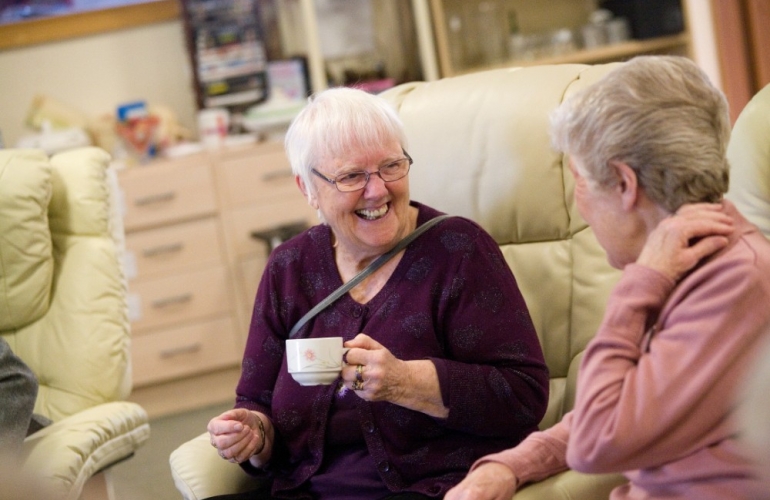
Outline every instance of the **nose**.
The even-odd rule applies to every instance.
[[[370,197],[376,197],[380,196],[385,192],[387,192],[387,187],[385,182],[380,175],[378,170],[374,172],[370,173],[369,178],[365,187],[365,196]]]

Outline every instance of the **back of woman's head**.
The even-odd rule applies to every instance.
[[[569,98],[551,116],[553,143],[556,149],[578,157],[582,162],[585,176],[595,185],[610,186],[617,182],[616,173],[611,166],[614,162],[626,163],[635,171],[640,184],[652,201],[672,212],[685,203],[719,201],[728,188],[729,166],[725,155],[730,133],[730,126],[727,103],[723,95],[691,60],[676,56],[639,56],[621,65],[595,84]]]
[[[342,87],[325,90],[314,95],[292,123],[285,137],[285,147],[294,175],[300,175],[308,186],[312,185],[310,181],[310,172],[312,168],[317,168],[321,162],[344,157],[352,152],[379,148],[397,142],[406,148],[406,140],[401,121],[393,108],[381,98],[358,89]]]

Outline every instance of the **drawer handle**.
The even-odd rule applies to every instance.
[[[289,177],[293,177],[292,169],[283,169],[281,170],[277,170],[270,172],[265,173],[262,177],[263,182],[267,182],[283,179]]]
[[[176,193],[173,191],[169,191],[167,192],[150,195],[140,198],[134,199],[134,204],[137,206],[142,206],[156,203],[167,202],[172,200],[176,197]]]
[[[182,243],[171,243],[173,244],[161,245],[143,250],[142,254],[145,257],[154,257],[162,254],[173,253],[178,252],[182,250],[184,246]]]
[[[188,294],[184,294],[172,297],[156,300],[151,303],[152,307],[157,308],[162,308],[176,304],[180,304],[188,302],[192,299],[193,295],[190,293],[186,293]]]
[[[193,354],[200,351],[202,348],[202,344],[199,342],[197,342],[189,345],[166,349],[160,351],[160,356],[162,359],[166,359],[186,354]]]

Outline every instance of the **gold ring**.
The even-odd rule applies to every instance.
[[[358,379],[354,381],[352,387],[354,391],[358,391],[363,390],[364,386],[364,384],[360,379],[359,381]]]
[[[362,377],[363,369],[363,365],[358,364],[356,368],[356,381],[362,383],[363,383],[363,375]]]

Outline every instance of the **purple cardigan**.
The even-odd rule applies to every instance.
[[[436,366],[443,399],[450,412],[446,419],[439,419],[389,403],[355,401],[360,430],[356,429],[389,491],[413,491],[439,497],[464,477],[472,463],[481,456],[512,447],[537,428],[547,406],[549,378],[539,341],[522,295],[495,241],[477,223],[455,216],[430,229],[409,246],[388,282],[370,302],[361,305],[346,294],[300,329],[297,336],[341,336],[348,341],[362,331],[377,340],[401,360],[430,359]],[[270,256],[258,290],[237,391],[236,406],[262,412],[271,417],[278,437],[268,470],[274,475],[273,492],[278,495],[296,490],[320,469],[329,437],[325,436],[337,392],[337,385],[302,387],[287,373],[284,344],[288,331],[307,311],[342,284],[334,259],[329,226],[317,225],[277,247]],[[418,226],[440,214],[437,210],[412,201],[419,210]]]

